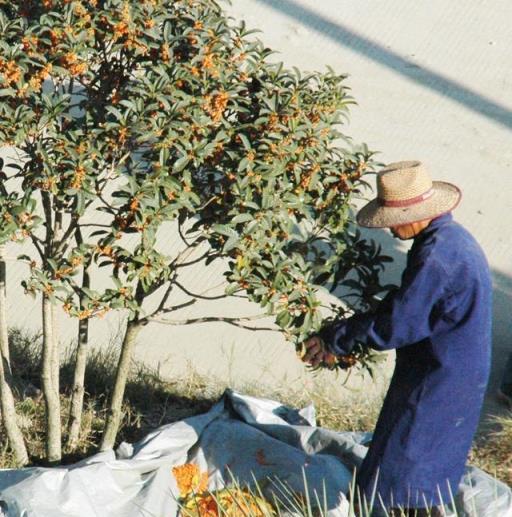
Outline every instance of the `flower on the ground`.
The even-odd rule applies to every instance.
[[[207,490],[208,479],[208,475],[206,472],[202,473],[197,465],[189,463],[177,467],[173,467],[172,471],[177,482],[179,491],[181,497],[186,497],[193,493],[200,493]]]
[[[226,488],[213,492],[208,491],[208,472],[201,472],[198,466],[189,462],[179,466],[173,467],[172,472],[177,482],[180,495],[180,505],[185,510],[185,514],[191,517],[241,517],[245,516],[262,517],[275,514],[273,507],[264,499],[243,488],[237,486]]]
[[[216,517],[220,516],[229,517],[242,517],[246,516],[257,517],[263,517],[276,514],[269,502],[246,489],[235,487],[230,487],[211,493],[204,494],[189,498],[183,506],[187,514],[194,517]]]

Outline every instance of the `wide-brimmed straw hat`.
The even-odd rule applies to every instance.
[[[390,164],[377,174],[377,197],[362,208],[357,215],[357,221],[361,226],[379,228],[392,227],[435,218],[454,209],[459,203],[461,196],[459,188],[450,183],[439,181],[432,181],[428,172],[422,163],[418,161],[403,161]]]

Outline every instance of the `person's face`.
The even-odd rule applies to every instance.
[[[428,221],[423,221],[410,223],[402,225],[390,227],[390,231],[394,237],[403,240],[407,240],[413,238],[417,235],[423,230],[430,224],[431,220],[426,220]]]
[[[407,240],[414,237],[416,233],[416,231],[413,224],[408,224],[404,225],[396,226],[389,228],[392,236],[401,240]]]

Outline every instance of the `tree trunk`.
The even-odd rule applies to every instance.
[[[47,459],[50,464],[54,464],[60,462],[61,458],[61,414],[59,390],[58,365],[57,366],[57,376],[55,363],[58,358],[58,347],[54,324],[55,324],[54,307],[47,295],[43,294],[42,310],[43,314],[43,345],[42,384],[46,406],[46,429],[47,433],[46,444]]]
[[[122,345],[121,352],[117,368],[114,388],[110,399],[106,424],[100,448],[101,451],[107,450],[113,448],[118,430],[121,422],[122,413],[121,415],[123,397],[129,372],[134,348],[137,336],[142,326],[138,321],[132,320],[128,322]]]
[[[28,464],[28,455],[23,436],[16,419],[16,415],[14,398],[12,392],[11,386],[7,383],[4,371],[3,362],[0,362],[0,402],[2,418],[2,423],[5,428],[10,447],[14,453],[16,462],[20,467]]]
[[[6,309],[6,266],[4,258],[4,248],[0,244],[0,402],[2,421],[5,428],[8,440],[11,448],[14,453],[16,461],[19,466],[25,466],[28,462],[28,455],[23,436],[16,420],[15,404],[12,389],[12,378],[10,368],[8,336]]]
[[[6,293],[6,264],[4,256],[5,250],[4,245],[0,245],[0,322],[0,351],[3,362],[4,373],[9,380],[11,376],[10,354],[9,350],[8,333],[6,306],[7,306]]]
[[[78,443],[81,424],[83,406],[84,392],[85,392],[84,383],[87,362],[88,346],[89,319],[84,319],[79,321],[78,340],[76,355],[72,396],[70,406],[70,412],[68,428],[69,435],[68,436],[67,447],[68,451],[73,451],[76,447]],[[85,279],[88,272],[84,272],[84,281],[83,285],[85,286]]]
[[[83,402],[85,390],[85,376],[88,352],[89,324],[89,319],[87,318],[79,321],[78,335],[74,374],[72,395],[70,405],[70,412],[68,426],[68,435],[67,448],[71,453],[77,446],[79,439],[83,409]],[[82,288],[90,289],[90,259],[84,263],[82,283]],[[77,227],[75,234],[76,240],[79,247],[83,242],[80,227]],[[80,297],[80,310],[84,310],[83,298],[85,296],[82,289]]]

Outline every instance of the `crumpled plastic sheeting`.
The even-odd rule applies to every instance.
[[[223,488],[234,475],[242,484],[269,478],[279,479],[292,490],[304,493],[304,473],[310,494],[314,499],[316,491],[322,503],[325,489],[329,517],[347,517],[349,505],[346,495],[352,481],[353,469],[359,465],[366,452],[365,444],[372,438],[369,433],[332,432],[315,426],[315,412],[312,406],[299,411],[284,406],[274,401],[245,396],[229,390],[209,412],[158,428],[136,444],[122,443],[117,450],[101,453],[73,465],[59,468],[30,468],[15,470],[0,470],[0,516],[19,517],[130,517],[135,516],[170,517],[178,514],[178,490],[171,467],[189,462],[197,463],[202,471],[209,471],[209,490]],[[470,465],[466,471],[457,499],[459,517],[512,517],[512,492],[508,487]],[[272,483],[263,483],[264,491],[272,490]]]

